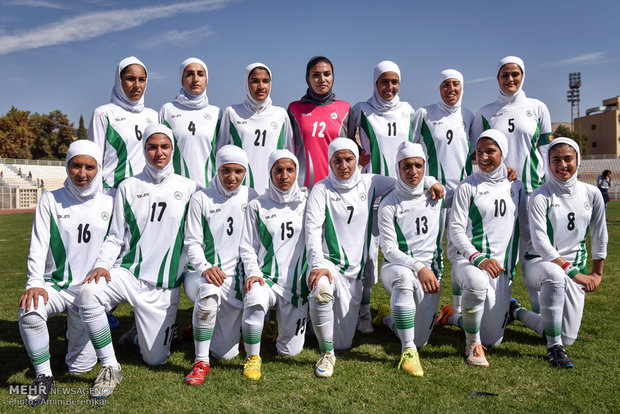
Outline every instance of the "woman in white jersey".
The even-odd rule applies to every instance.
[[[164,104],[160,110],[159,115],[160,122],[173,130],[175,149],[173,156],[174,173],[195,180],[203,189],[215,175],[215,155],[216,141],[221,113],[217,106],[210,105],[206,91],[208,80],[208,70],[206,65],[201,59],[191,57],[181,63],[179,69],[182,87],[174,101]]]
[[[423,376],[417,348],[425,345],[430,337],[439,300],[439,292],[442,273],[441,241],[443,229],[442,224],[442,200],[435,200],[423,189],[426,158],[422,146],[405,141],[400,145],[396,156],[395,169],[399,172],[395,189],[381,203],[379,210],[379,225],[384,262],[381,271],[381,279],[385,288],[391,296],[392,317],[384,316],[382,322],[394,329],[401,341],[401,357],[398,368],[414,376]]]
[[[309,311],[322,355],[315,367],[315,374],[320,377],[331,377],[335,361],[334,349],[348,349],[352,345],[363,288],[362,284],[364,265],[368,256],[368,246],[370,242],[374,201],[390,192],[396,183],[394,178],[373,174],[361,174],[357,167],[358,149],[356,142],[347,138],[338,138],[329,143],[329,175],[314,186],[307,203],[306,220],[306,245],[310,270],[307,282],[311,292],[309,299]],[[437,182],[434,178],[425,177],[425,188]],[[439,187],[438,192],[441,197],[444,190]]]
[[[439,325],[457,325],[465,331],[466,347],[466,360],[468,364],[485,367],[489,365],[486,359],[483,345],[495,346],[502,342],[505,326],[507,322],[511,288],[518,260],[519,244],[519,234],[528,238],[526,200],[521,181],[517,180],[510,182],[507,177],[507,170],[503,160],[509,155],[507,139],[501,131],[490,129],[478,136],[476,152],[478,171],[464,180],[457,188],[454,194],[451,218],[448,228],[452,242],[461,254],[452,273],[459,288],[463,291],[462,304],[462,316],[456,314],[450,304],[444,305],[437,319]]]
[[[269,186],[269,178],[267,163],[270,155],[273,151],[285,148],[295,152],[290,120],[284,108],[272,105],[270,94],[272,75],[270,70],[264,63],[256,62],[247,66],[244,71],[244,82],[245,98],[244,102],[236,105],[230,106],[225,109],[218,138],[218,146],[233,144],[245,150],[248,155],[249,165],[246,184],[256,190],[258,194],[263,194]]]
[[[139,173],[143,170],[145,163],[142,140],[145,128],[149,125],[157,123],[157,112],[144,106],[144,94],[147,84],[147,71],[145,65],[134,56],[123,59],[117,66],[110,103],[97,107],[93,114],[89,129],[89,139],[99,146],[103,155],[102,168],[102,175],[104,191],[114,195],[118,186],[125,178],[133,176]]]
[[[174,327],[179,298],[179,288],[183,269],[186,263],[182,253],[185,216],[190,197],[198,187],[194,181],[174,174],[171,161],[174,148],[172,131],[164,125],[154,124],[145,129],[144,156],[147,162],[143,172],[122,182],[116,194],[110,228],[94,265],[95,269],[86,277],[80,292],[80,316],[85,323],[102,368],[94,383],[91,394],[92,398],[106,398],[122,380],[121,368],[116,359],[105,311],[123,303],[129,303],[134,309],[138,345],[144,361],[150,365],[165,364],[170,354],[170,344],[174,336]]]
[[[77,374],[89,371],[98,361],[85,326],[80,319],[78,307],[79,289],[84,278],[90,271],[106,233],[111,215],[113,198],[101,192],[101,151],[97,145],[88,141],[80,140],[72,143],[68,150],[65,164],[68,177],[65,181],[64,187],[54,191],[44,193],[37,207],[33,224],[28,265],[28,278],[26,289],[19,302],[19,327],[26,350],[34,367],[36,377],[27,399],[28,405],[44,404],[54,384],[50,363],[48,319],[61,313],[67,313],[67,354],[65,359],[70,373]]]
[[[436,178],[445,188],[446,193],[443,218],[445,227],[449,217],[454,191],[458,185],[463,179],[471,174],[470,143],[470,130],[474,116],[470,110],[462,106],[463,90],[463,76],[459,71],[452,69],[446,69],[441,72],[438,78],[438,87],[441,100],[435,104],[419,108],[414,115],[413,142],[418,142],[423,146],[427,157],[426,167],[428,174]],[[460,304],[461,292],[451,277],[455,310],[460,313]],[[447,245],[448,257],[453,264],[456,260],[457,253],[448,236]]]
[[[561,137],[554,139],[548,147],[548,170],[545,183],[532,194],[529,204],[529,221],[533,248],[525,254],[524,279],[530,296],[540,301],[539,309],[534,309],[537,313],[526,310],[519,306],[513,306],[511,318],[519,320],[546,338],[548,350],[548,360],[553,367],[571,368],[573,364],[563,348],[576,340],[582,319],[586,292],[593,292],[601,282],[608,241],[604,202],[599,190],[595,187],[577,180],[580,157],[579,147],[573,139]],[[591,251],[593,262],[591,273],[587,273],[587,260],[586,239],[589,232],[591,236]],[[536,302],[532,299],[532,305],[536,306]]]
[[[398,95],[401,79],[401,74],[398,65],[391,61],[382,61],[375,66],[373,73],[373,95],[366,101],[357,103],[352,109],[354,121],[356,128],[348,131],[349,138],[355,139],[356,130],[359,130],[359,136],[363,152],[360,157],[361,163],[364,167],[362,171],[389,176],[396,178],[399,172],[393,170],[399,144],[412,138],[412,118],[415,110],[405,101],[401,101]],[[370,305],[371,287],[377,282],[378,272],[378,230],[374,222],[373,227],[373,236],[365,271],[364,288],[358,324],[358,330],[362,333],[372,333],[373,329],[371,324]]]
[[[276,150],[269,156],[268,167],[270,178],[270,186],[266,193],[249,203],[240,249],[246,276],[243,319],[242,325],[244,344],[247,356],[242,374],[249,379],[258,380],[261,376],[260,342],[266,313],[271,308],[275,308],[278,327],[276,346],[279,355],[293,356],[301,352],[304,342],[308,307],[307,303],[308,289],[306,278],[307,265],[304,233],[304,224],[307,190],[299,188],[297,181],[298,160],[289,150]]]
[[[552,132],[550,114],[544,103],[536,99],[528,98],[522,89],[525,76],[525,65],[520,58],[513,56],[506,56],[498,62],[496,75],[500,90],[498,100],[483,107],[475,116],[472,128],[472,136],[477,137],[485,130],[492,128],[501,131],[506,137],[508,141],[509,154],[506,158],[506,166],[515,169],[528,195],[543,183],[544,171],[543,160],[538,148],[548,144]]]
[[[194,302],[192,317],[192,328],[195,350],[195,359],[191,371],[184,379],[188,385],[201,385],[210,370],[209,352],[218,359],[232,359],[238,354],[243,306],[243,272],[239,264],[239,247],[248,200],[256,197],[256,192],[243,184],[248,166],[247,156],[241,148],[231,145],[226,145],[218,150],[216,157],[217,175],[211,180],[209,187],[194,194],[190,202],[185,230],[184,249],[194,270],[184,274],[184,289],[188,298]]]

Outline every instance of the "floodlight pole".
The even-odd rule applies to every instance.
[[[574,130],[575,108],[576,107],[577,119],[580,115],[580,97],[581,75],[579,71],[575,73],[569,73],[569,88],[570,88],[567,92],[567,101],[571,103],[571,130],[575,131]],[[581,123],[578,129],[579,145],[581,150]]]

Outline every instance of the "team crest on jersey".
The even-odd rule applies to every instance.
[[[181,200],[182,197],[182,193],[179,191],[175,191],[174,196],[175,199],[180,200]]]
[[[209,113],[206,113],[203,115],[206,120],[211,120],[212,117],[211,116]]]
[[[241,205],[241,211],[245,212],[247,209],[248,205],[249,204],[245,203]]]
[[[101,213],[101,216],[102,220],[107,221],[109,220],[110,216],[108,212],[105,211]]]
[[[584,204],[584,208],[587,210],[585,211],[590,210],[590,204],[586,201]]]
[[[528,117],[532,117],[533,116],[533,112],[531,110],[527,110],[526,112],[526,116]]]
[[[332,112],[330,115],[331,119],[335,119],[334,120],[338,118],[338,116],[336,112]]]
[[[152,125],[153,123],[153,121],[149,118],[147,118],[146,121],[148,125]]]
[[[444,122],[441,121],[433,121],[433,125],[440,125]]]
[[[367,195],[365,193],[361,193],[363,194],[360,194],[360,200],[365,201],[367,199]]]
[[[276,130],[278,126],[276,122],[271,122],[270,125],[272,129]]]

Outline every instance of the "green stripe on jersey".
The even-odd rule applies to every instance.
[[[168,255],[170,251],[170,247],[166,252],[162,261],[160,264],[160,268],[159,268],[156,286],[159,287],[163,287],[163,281],[165,269],[166,264]]]
[[[491,129],[490,123],[489,122],[485,117],[481,115],[481,118],[483,127],[483,131],[485,131],[489,129]]]
[[[540,136],[540,131],[542,126],[540,121],[539,121],[535,132],[532,138],[531,143],[531,147],[529,156],[530,172],[531,182],[526,184],[526,190],[533,191],[541,185],[542,185],[542,177],[539,176],[538,171],[538,166],[540,162],[540,156],[538,151],[537,146]],[[526,164],[527,166],[527,159]]]
[[[211,143],[211,150],[209,158],[205,166],[205,174],[206,186],[208,186],[208,181],[211,177],[215,177],[216,171],[216,139],[219,133],[220,125],[221,120],[218,120],[215,129]],[[209,170],[209,163],[210,165],[210,170],[211,174],[208,174]]]
[[[178,141],[174,133],[173,134],[174,148],[172,160],[173,164],[174,172],[175,173],[179,175],[182,175],[181,157],[180,149],[179,148]],[[172,130],[172,128],[167,120],[164,120],[163,124]]]
[[[178,278],[179,269],[179,265],[181,260],[183,245],[184,231],[186,216],[189,204],[189,201],[185,206],[183,216],[180,223],[175,240],[172,251],[170,262],[168,278],[168,283],[167,287],[170,288],[178,287],[183,279]]]
[[[56,269],[52,273],[51,275],[54,282],[59,288],[67,288],[72,280],[72,275],[69,266],[69,273],[68,281],[60,286],[60,283],[64,281],[65,268],[67,257],[66,250],[62,241],[61,235],[53,215],[54,214],[50,213],[50,248]]]
[[[108,117],[106,116],[108,123],[106,134],[106,141],[115,149],[117,158],[117,165],[114,171],[114,180],[113,187],[117,188],[120,183],[125,179],[125,173],[128,161],[127,158],[127,149],[126,144],[122,137],[112,126]]]
[[[483,252],[483,245],[484,229],[483,224],[482,217],[476,205],[475,204],[473,195],[472,194],[470,201],[469,216],[472,223],[472,243],[478,252]]]
[[[554,242],[554,233],[553,226],[551,222],[549,217],[550,209],[549,199],[547,197],[546,201],[547,205],[546,218],[546,225],[547,235],[549,239],[550,244],[555,247]]]
[[[436,148],[435,147],[433,138],[430,129],[423,118],[421,129],[421,135],[422,135],[424,144],[426,148],[427,154],[428,170],[429,174],[439,180],[439,167]]]
[[[129,270],[135,262],[136,251],[141,235],[137,223],[135,216],[128,201],[129,200],[125,200],[124,213],[126,221],[129,227],[131,237],[129,243],[129,250],[122,259],[121,266]],[[139,272],[137,269],[134,274],[137,278]],[[138,263],[138,267],[141,262],[142,258],[140,253],[140,260]]]
[[[261,268],[264,276],[275,283],[279,278],[277,260],[274,255],[273,239],[267,227],[261,219],[258,210],[253,210],[258,220],[259,234],[261,243],[266,251]],[[272,271],[275,266],[275,275],[272,276]]]
[[[375,174],[381,174],[381,153],[378,141],[375,133],[369,121],[362,110],[361,115],[360,126],[365,133],[368,137],[370,142],[371,160],[371,172]],[[387,169],[384,175],[388,175]]]
[[[285,127],[286,123],[284,122],[282,125],[282,127],[278,138],[277,147],[275,148],[279,149],[277,150],[284,149],[285,141],[284,143],[285,135]]]
[[[394,218],[394,226],[397,238],[399,249],[402,252],[408,255],[410,255],[410,253],[408,247],[407,241],[402,230],[398,224],[396,216]]]
[[[208,221],[203,214],[201,217],[203,232],[203,240],[205,244],[204,254],[206,259],[211,265],[211,266],[215,265],[215,245],[214,238],[210,229]]]
[[[326,243],[329,253],[329,258],[332,263],[339,265],[341,262],[340,246],[339,245],[337,236],[333,222],[332,218],[327,205],[325,207],[325,239]]]
[[[436,246],[431,263],[431,269],[435,275],[438,280],[441,281],[443,272],[443,253],[442,244],[443,228],[441,224],[443,219],[443,215],[444,199],[442,199],[440,206],[440,213],[438,222],[438,226],[439,230],[436,240]]]

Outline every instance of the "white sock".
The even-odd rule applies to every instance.
[[[81,319],[86,324],[89,336],[98,357],[103,367],[111,366],[118,367],[119,365],[115,356],[109,325],[104,306],[98,304],[82,305],[79,306]]]
[[[541,316],[545,334],[547,338],[548,347],[558,344],[562,344],[561,336],[562,330],[562,321],[565,298],[565,281],[558,282],[546,281],[541,284],[540,294]]]
[[[244,309],[242,320],[242,330],[244,343],[244,347],[246,352],[246,356],[259,355],[260,353],[261,338],[265,317],[265,312],[262,306],[256,305]]]
[[[538,314],[523,308],[520,308],[517,312],[517,318],[521,322],[526,326],[542,336],[544,331],[543,328],[543,324],[542,320],[541,315]]]
[[[319,348],[322,353],[333,351],[334,347],[333,342],[333,321],[334,317],[333,312],[333,298],[325,303],[317,303],[315,299],[311,299],[309,305],[309,311],[315,333],[319,344]]]
[[[467,289],[463,291],[462,300],[463,311],[462,320],[466,338],[466,345],[469,346],[480,343],[480,327],[484,309],[484,304],[487,292],[486,290],[475,290]]]
[[[192,316],[193,335],[195,350],[195,362],[199,361],[210,362],[209,357],[210,345],[216,321],[217,309],[217,299],[213,296],[209,296],[197,301],[194,305]]]
[[[50,363],[49,340],[49,334],[46,322],[40,314],[32,312],[20,316],[19,321],[19,326],[22,339],[28,355],[35,370],[35,377],[42,374],[46,376],[52,376]]]
[[[392,292],[391,301],[391,307],[395,330],[401,342],[401,352],[408,348],[415,349],[414,341],[415,329],[414,330],[416,309],[412,291],[394,288]]]

